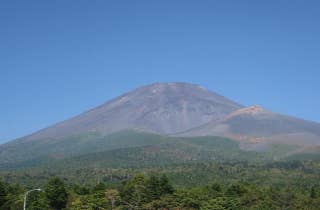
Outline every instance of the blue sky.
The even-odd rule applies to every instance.
[[[30,0],[26,1],[2,0],[0,6],[0,142],[4,142],[30,133],[85,111],[135,87],[155,82],[181,81],[199,84],[245,105],[259,104],[269,109],[311,120],[320,122],[320,100],[319,96],[320,84],[320,2],[299,0],[238,1],[220,0],[134,0],[92,0]]]

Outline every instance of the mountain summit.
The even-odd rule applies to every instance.
[[[174,82],[176,83],[157,83],[141,87],[120,96],[104,104],[68,120],[62,122],[23,138],[25,140],[38,140],[52,138],[60,138],[92,131],[107,134],[123,130],[138,130],[163,134],[171,134],[180,132],[203,125],[211,121],[217,120],[226,116],[235,110],[244,107],[240,105],[200,86],[192,84]]]

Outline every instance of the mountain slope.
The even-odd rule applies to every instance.
[[[320,145],[320,124],[272,112],[259,106],[251,106],[234,111],[225,117],[217,121],[210,122],[205,125],[190,130],[182,134],[188,136],[199,136],[216,135],[229,137],[234,139],[243,140],[248,142],[254,145],[258,143],[259,147],[265,143],[288,144],[303,146]]]
[[[112,134],[111,134],[96,140],[92,140],[92,144],[78,145],[76,147],[79,151],[73,151],[73,154],[79,154],[67,157],[62,155],[73,150],[67,145],[63,148],[59,145],[52,145],[42,153],[37,156],[33,155],[33,159],[23,158],[19,161],[11,163],[0,163],[0,169],[4,170],[13,169],[46,167],[59,169],[60,168],[75,168],[79,169],[84,167],[101,168],[106,168],[110,167],[114,168],[139,167],[157,166],[192,161],[203,161],[214,160],[218,161],[231,160],[235,159],[240,160],[257,159],[263,157],[254,152],[242,151],[239,147],[239,143],[233,140],[221,137],[215,137],[211,136],[205,137],[177,137],[163,136],[139,132],[126,131]],[[26,151],[20,151],[24,157],[30,152]],[[59,153],[61,156],[57,156]]]
[[[111,133],[123,130],[135,129],[162,134],[167,134],[179,132],[198,126],[202,125],[212,120],[218,119],[242,107],[242,106],[223,97],[215,93],[209,91],[197,85],[182,83],[156,83],[151,85],[145,86],[125,94],[104,104],[75,117],[45,129],[23,138],[25,140],[36,140],[52,138],[59,138],[86,132],[93,131],[105,134]]]
[[[26,141],[20,142],[15,142],[3,146],[0,155],[0,165],[20,164],[20,162],[28,162],[32,163],[37,162],[42,159],[46,160],[49,159],[61,159],[73,156],[104,151],[106,151],[123,148],[128,148],[151,145],[154,145],[162,142],[165,137],[158,135],[149,133],[132,131],[122,131],[106,135],[102,135],[95,132],[90,132],[59,139],[50,139],[46,141],[30,142]]]

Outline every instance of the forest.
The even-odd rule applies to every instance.
[[[320,185],[318,184],[320,163],[316,161],[294,161],[272,162],[264,164],[251,164],[246,162],[212,163],[198,163],[159,168],[155,170],[139,169],[121,177],[115,174],[120,172],[116,170],[113,179],[104,178],[95,182],[82,182],[80,178],[78,182],[73,182],[66,177],[48,177],[39,186],[35,183],[21,184],[12,180],[8,182],[2,179],[0,183],[0,210],[18,210],[22,209],[24,195],[26,191],[40,186],[41,190],[29,193],[26,206],[28,210],[91,210],[112,209],[127,210],[131,209],[152,210],[192,210],[201,209],[205,210],[242,209],[307,209],[319,210],[320,202]],[[80,172],[79,176],[84,176]]]

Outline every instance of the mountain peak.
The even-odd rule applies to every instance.
[[[200,91],[208,91],[207,89],[199,85],[191,83],[181,82],[161,82],[163,83],[158,82],[156,83],[152,83],[152,84],[141,87],[143,89],[151,89],[153,93],[154,92],[160,92],[167,89],[179,90],[188,89],[197,89]]]

